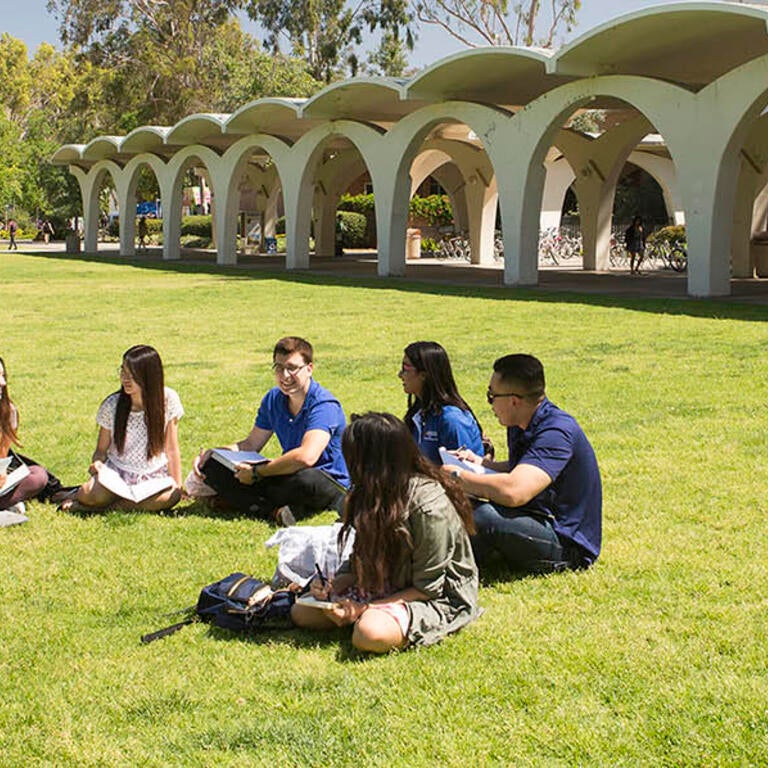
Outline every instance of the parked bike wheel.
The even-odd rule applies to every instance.
[[[687,268],[687,263],[688,259],[687,254],[682,248],[676,246],[672,250],[669,256],[669,262],[672,269],[677,272],[685,272]]]

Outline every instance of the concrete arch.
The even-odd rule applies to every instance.
[[[350,142],[359,153],[371,175],[376,194],[377,226],[379,218],[378,170],[384,133],[383,129],[354,121],[340,120],[326,123],[305,134],[292,148],[288,160],[289,172],[285,175],[284,198],[286,221],[286,246],[288,254],[285,266],[290,269],[309,267],[309,242],[311,222],[311,209],[318,161],[324,150],[334,138],[343,138]]]
[[[240,199],[239,184],[253,151],[259,148],[267,152],[274,164],[279,185],[284,185],[285,167],[289,162],[290,144],[276,137],[265,134],[254,134],[242,138],[229,148],[210,170],[212,183],[218,202],[214,209],[218,233],[217,244],[217,262],[221,264],[234,264],[237,260],[236,238],[237,232],[237,220]],[[266,190],[266,196],[268,200],[273,196],[275,190]]]
[[[79,168],[69,167],[71,171],[78,181],[83,201],[84,235],[84,249],[90,253],[96,253],[98,249],[99,199],[99,192],[105,177],[109,175],[114,183],[119,199],[120,191],[124,176],[121,167],[112,160],[101,160],[92,166],[87,172]]]
[[[694,131],[685,150],[692,155],[679,165],[682,195],[686,201],[686,217],[689,253],[689,293],[696,295],[726,295],[730,294],[731,252],[735,256],[734,273],[751,272],[739,251],[738,229],[733,226],[739,215],[738,200],[740,196],[739,183],[740,170],[744,159],[743,150],[752,127],[768,103],[768,56],[762,56],[723,76],[699,93],[694,124],[706,126],[702,135]],[[701,157],[711,157],[713,161],[697,169],[695,160]]]
[[[162,200],[162,186],[161,181],[166,171],[166,164],[159,156],[149,153],[143,153],[131,158],[122,171],[122,179],[118,189],[119,210],[121,211],[119,233],[120,231],[120,253],[125,256],[135,256],[136,223],[135,215],[128,215],[136,210],[136,190],[142,168],[149,167],[156,177],[161,190],[161,202]]]
[[[377,191],[377,226],[379,234],[379,275],[403,275],[405,266],[405,235],[410,187],[410,168],[428,134],[435,126],[446,123],[464,124],[476,135],[488,157],[492,169],[505,166],[498,139],[504,133],[513,115],[504,109],[463,102],[448,101],[419,109],[404,118],[387,133],[385,140],[386,152],[381,152],[385,162],[381,163]],[[495,201],[490,178],[487,184],[478,185],[478,194],[482,199],[480,216],[484,220],[495,219]],[[379,199],[382,195],[382,211],[391,210],[391,217],[379,219]],[[490,247],[483,250],[492,252],[492,238]],[[477,210],[469,205],[468,210]]]
[[[583,249],[583,269],[608,269],[612,219],[616,185],[627,158],[632,150],[651,127],[646,119],[639,117],[614,127],[595,139],[571,130],[560,130],[555,138],[556,145],[564,155],[575,172],[573,188],[579,202],[580,219]]]
[[[453,207],[455,220],[460,229],[468,231],[471,248],[471,263],[491,264],[494,260],[494,235],[498,197],[494,169],[486,153],[474,144],[456,140],[436,139],[424,143],[411,168],[412,191],[417,180],[421,182],[426,175],[435,174],[440,166],[446,162],[442,157],[453,163],[459,174],[459,183],[447,189]]]
[[[642,78],[626,76],[607,76],[563,85],[538,98],[517,114],[511,123],[507,139],[515,150],[499,184],[502,209],[512,211],[510,216],[505,215],[505,284],[535,285],[538,278],[538,232],[545,177],[545,157],[550,147],[564,136],[560,132],[565,121],[575,110],[593,103],[600,97],[619,99],[635,108],[661,132],[675,123],[659,105],[674,98],[686,102],[692,96],[679,87]],[[606,256],[610,235],[610,213],[604,195],[598,195],[598,208],[593,213],[595,224],[593,258],[597,263],[598,233],[601,239],[601,263]],[[594,183],[604,186],[611,176],[619,174],[615,164],[608,163],[604,169],[588,167],[589,174],[597,179]],[[618,141],[618,145],[609,149],[614,153],[630,153],[626,142]],[[616,143],[616,139],[607,136],[606,145]]]
[[[315,239],[315,255],[320,256],[333,256],[336,251],[336,213],[340,197],[354,181],[367,171],[363,158],[356,149],[352,148],[346,151],[342,150],[332,158],[328,159],[317,169],[313,191],[312,212],[312,221]]]
[[[180,259],[181,254],[180,247],[181,225],[182,189],[180,184],[183,173],[197,161],[207,169],[212,181],[213,198],[212,203],[213,214],[212,221],[216,222],[216,204],[215,199],[219,193],[214,181],[219,178],[218,170],[222,158],[210,148],[202,145],[191,145],[182,149],[172,157],[163,170],[163,174],[159,178],[163,211],[163,259],[168,260]],[[216,232],[214,223],[213,233],[215,238]]]

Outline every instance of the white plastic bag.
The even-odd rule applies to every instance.
[[[343,551],[338,552],[338,536],[342,526],[340,522],[325,526],[294,526],[279,529],[266,543],[267,548],[279,546],[278,563],[272,582],[275,588],[284,586],[292,582],[303,585],[316,573],[315,564],[319,565],[324,575],[333,577],[340,563],[350,556],[354,539],[354,530],[351,531],[345,542]]]

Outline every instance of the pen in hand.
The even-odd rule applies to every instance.
[[[321,569],[318,563],[316,561],[315,564],[315,568],[321,584],[324,588],[326,585],[326,581]]]

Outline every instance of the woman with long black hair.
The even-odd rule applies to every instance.
[[[22,517],[26,511],[24,502],[37,496],[46,486],[48,479],[48,473],[43,467],[36,465],[28,465],[29,474],[12,488],[4,492],[4,487],[7,483],[8,469],[0,469],[0,510],[5,510],[20,516],[17,522],[23,522],[26,518]],[[9,393],[8,386],[8,373],[4,360],[0,357],[0,459],[6,459],[12,451],[12,446],[20,447],[20,443],[18,435],[19,413]]]
[[[399,376],[404,390],[408,397],[408,409],[405,416],[405,421],[421,451],[433,464],[439,465],[443,463],[439,455],[439,448],[444,447],[449,450],[468,449],[480,456],[484,455],[481,427],[470,407],[459,393],[446,350],[435,341],[418,341],[410,344],[405,348]]]
[[[341,541],[355,529],[352,557],[333,576],[326,574],[312,582],[311,593],[318,600],[333,601],[333,608],[318,608],[295,604],[291,615],[297,625],[312,629],[329,629],[335,626],[354,625],[352,641],[356,648],[377,654],[412,645],[430,645],[464,626],[477,617],[478,574],[468,537],[473,529],[471,506],[454,482],[422,457],[405,424],[390,413],[369,413],[353,419],[343,434],[342,447],[352,483],[344,509]]]
[[[125,351],[119,371],[121,388],[107,397],[102,403],[97,414],[99,433],[89,472],[92,477],[61,504],[61,509],[68,511],[103,509],[107,507],[138,508],[150,511],[167,509],[175,505],[181,497],[181,463],[178,436],[178,422],[184,411],[177,393],[164,385],[164,374],[160,355],[152,346],[136,345]],[[115,472],[128,487],[157,478],[170,478],[169,487],[138,502],[122,498],[99,482],[99,471],[103,465]]]

